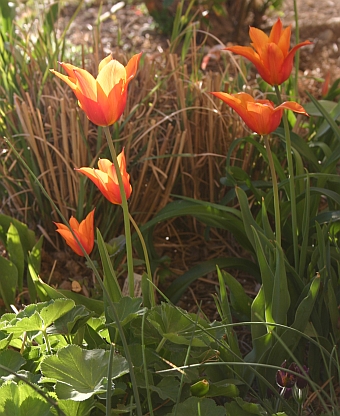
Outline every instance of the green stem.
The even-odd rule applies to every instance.
[[[298,100],[298,76],[300,57],[300,52],[301,51],[297,50],[295,56],[295,66],[294,87],[294,100]],[[295,44],[297,45],[299,42],[299,23],[298,16],[297,1],[293,0],[294,6],[295,26]]]
[[[111,342],[110,346],[109,359],[109,363],[107,375],[107,380],[106,399],[106,416],[111,416],[111,404],[112,384],[112,365],[114,353],[114,346]]]
[[[155,297],[154,292],[153,281],[150,263],[147,248],[142,234],[138,226],[134,220],[131,215],[129,217],[132,224],[135,229],[140,240],[140,242],[142,246],[144,257],[147,271],[148,279],[151,282],[150,287],[150,302],[152,307],[154,307],[156,303],[155,302]]]
[[[279,197],[279,193],[277,179],[274,162],[270,146],[268,135],[264,135],[264,141],[268,158],[269,165],[271,173],[272,179],[273,192],[274,204],[275,226],[275,232],[277,245],[281,247],[281,227],[280,212]]]
[[[299,264],[298,236],[297,216],[296,205],[295,179],[292,152],[290,132],[287,115],[284,112],[283,117],[286,146],[286,157],[287,155],[289,181],[290,195],[292,222],[293,249],[294,253],[295,268],[297,269]],[[282,102],[280,91],[278,86],[275,86],[275,89],[280,105]]]
[[[51,349],[47,333],[45,329],[43,330],[42,331],[43,337],[44,337],[48,353],[51,354]]]
[[[124,220],[125,233],[126,243],[127,265],[128,269],[128,278],[129,296],[134,298],[134,274],[133,265],[132,246],[130,224],[128,205],[122,177],[117,159],[117,155],[108,126],[106,126],[102,129],[104,129],[105,134],[112,158],[113,162],[115,168],[122,200],[122,204],[121,204],[123,212]]]
[[[158,353],[159,353],[162,348],[167,340],[167,339],[163,337],[156,349],[155,352]]]

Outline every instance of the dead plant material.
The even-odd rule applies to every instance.
[[[219,183],[219,179],[224,173],[225,158],[236,129],[244,129],[241,124],[232,118],[228,109],[223,108],[223,116],[219,110],[221,106],[208,92],[221,89],[222,80],[220,73],[208,73],[200,80],[189,74],[185,63],[177,55],[168,53],[158,60],[150,59],[146,56],[136,79],[130,85],[125,115],[120,122],[119,142],[125,149],[133,187],[130,209],[137,223],[145,223],[157,212],[172,200],[174,194],[215,202],[220,199],[224,192]],[[81,191],[79,178],[73,168],[84,166],[96,166],[99,157],[107,152],[106,145],[99,142],[98,130],[78,107],[70,91],[57,80],[51,77],[43,84],[40,102],[31,99],[30,94],[15,97],[15,105],[9,116],[11,123],[8,130],[11,141],[38,177],[46,190],[66,218],[75,213],[79,200],[79,194],[86,191],[88,184]],[[27,199],[35,201],[36,185],[23,168],[16,169],[20,164],[10,151],[0,169],[5,178],[5,185],[8,195],[8,202],[17,212],[33,210],[36,217],[41,217],[37,203],[27,203]],[[45,208],[53,220],[59,220],[54,208]],[[51,230],[46,224],[42,224],[46,231]],[[190,63],[197,58],[188,56]],[[27,194],[26,199],[21,193]]]

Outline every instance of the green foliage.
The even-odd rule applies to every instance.
[[[14,218],[1,214],[0,217],[0,239],[5,248],[7,256],[0,256],[0,267],[1,271],[0,278],[0,297],[3,301],[7,310],[11,310],[10,305],[15,305],[17,293],[21,294],[23,290],[24,278],[26,277],[27,267],[31,254],[34,250],[35,240],[35,235],[33,231],[29,230],[27,226]],[[37,265],[37,271],[40,267]]]

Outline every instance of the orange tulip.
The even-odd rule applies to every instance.
[[[122,202],[117,175],[116,176],[116,171],[113,163],[107,159],[100,159],[98,162],[99,169],[84,167],[76,170],[88,177],[98,188],[101,192],[111,203],[120,205]],[[124,153],[124,149],[117,157],[127,199],[131,196],[132,188],[129,181],[130,177],[126,170],[126,162]]]
[[[284,29],[282,27],[282,21],[279,19],[273,26],[269,37],[262,31],[254,27],[250,27],[249,34],[252,41],[251,47],[237,46],[229,47],[225,49],[245,57],[253,63],[257,69],[261,77],[268,83],[273,86],[281,84],[289,78],[292,70],[294,56],[297,50],[303,46],[311,44],[311,41],[305,41],[295,46],[289,51],[290,44],[291,30],[290,26]]]
[[[67,83],[72,89],[78,100],[79,105],[84,111],[89,119],[95,124],[101,126],[109,126],[116,122],[122,114],[125,108],[127,97],[127,90],[129,82],[134,78],[137,71],[140,58],[142,53],[139,53],[131,58],[126,67],[117,61],[113,59],[111,55],[102,60],[99,65],[98,74],[96,79],[88,72],[71,64],[65,63],[59,63],[68,75],[64,75],[54,70],[49,70],[54,74]]]
[[[90,254],[93,249],[94,243],[94,208],[80,224],[73,216],[70,219],[69,224],[74,233],[83,247],[86,253]],[[81,256],[85,256],[80,246],[73,235],[68,226],[62,223],[58,223],[54,222],[54,223],[58,228],[56,231],[64,238],[66,242],[72,249],[75,253]]]
[[[221,92],[212,92],[213,95],[221,99],[238,113],[245,123],[252,131],[262,135],[268,134],[274,131],[280,124],[284,109],[292,110],[292,111],[303,114],[308,115],[302,106],[295,102],[285,102],[275,108],[273,103],[268,100],[256,100],[250,95],[246,93],[229,94]]]

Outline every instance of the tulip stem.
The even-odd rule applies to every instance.
[[[129,296],[134,298],[134,273],[133,262],[132,249],[131,232],[130,225],[129,212],[125,190],[116,152],[108,126],[106,126],[102,129],[104,129],[105,134],[114,165],[118,181],[122,202],[121,204],[123,212],[124,220],[125,233],[126,245],[127,265],[128,271],[128,278]]]
[[[298,76],[300,57],[300,51],[298,50],[296,51],[295,60],[295,65],[294,86],[294,100],[297,101],[298,97]],[[299,23],[298,14],[297,1],[293,0],[294,6],[295,26],[295,44],[298,45],[299,43]]]
[[[281,247],[281,227],[280,212],[279,197],[279,193],[276,172],[274,162],[270,146],[269,139],[268,135],[264,135],[264,141],[268,158],[269,166],[271,172],[272,180],[273,192],[274,206],[275,224],[275,228],[276,242],[279,247]]]
[[[153,282],[151,268],[148,253],[144,238],[138,226],[131,215],[130,213],[129,217],[132,224],[140,240],[140,242],[142,246],[147,272],[148,279],[150,282],[150,303],[152,307],[154,307],[156,303],[155,304],[155,299]]]
[[[289,195],[291,205],[292,225],[293,246],[295,266],[298,267],[299,263],[298,237],[297,215],[296,206],[295,180],[294,169],[291,144],[290,133],[289,127],[288,120],[286,113],[284,111],[283,118],[286,147],[286,153],[288,165],[288,175],[290,191],[290,197]],[[282,103],[282,100],[279,88],[278,86],[275,86],[275,90],[280,104]]]

